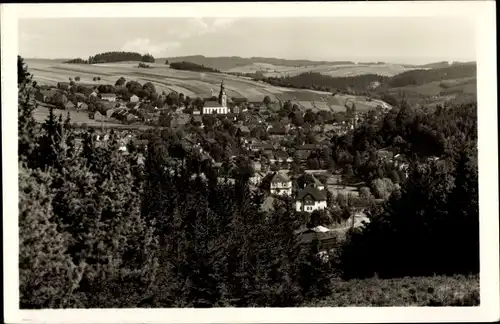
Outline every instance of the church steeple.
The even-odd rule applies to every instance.
[[[220,87],[219,99],[219,103],[221,106],[226,107],[227,105],[227,97],[225,92],[224,81],[222,80]]]

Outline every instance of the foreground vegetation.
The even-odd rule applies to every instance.
[[[107,146],[97,145],[92,129],[83,133],[83,149],[79,153],[75,148],[75,129],[71,128],[69,118],[57,118],[51,110],[41,130],[37,128],[33,115],[35,107],[33,83],[22,59],[18,57],[19,170],[20,308],[109,307],[293,307],[324,300],[333,305],[373,304],[400,305],[408,298],[387,287],[387,298],[359,300],[355,287],[363,287],[364,295],[372,293],[371,282],[378,283],[382,292],[387,282],[374,279],[359,280],[376,276],[388,279],[415,276],[477,274],[479,267],[476,107],[472,104],[429,111],[416,111],[404,106],[377,123],[363,125],[356,132],[333,139],[330,153],[337,163],[351,165],[352,176],[367,177],[379,170],[370,153],[372,148],[392,141],[412,157],[408,180],[403,180],[399,189],[392,192],[387,203],[369,210],[371,222],[359,231],[349,233],[346,243],[325,261],[317,255],[317,245],[298,246],[294,231],[301,222],[290,199],[276,200],[273,211],[267,212],[261,209],[265,194],[260,190],[250,190],[248,180],[252,171],[243,163],[238,162],[233,173],[235,184],[221,184],[212,162],[182,143],[185,134],[167,129],[153,129],[139,134],[148,140],[147,152],[130,146],[130,155],[120,154],[116,137],[112,132]],[[463,304],[477,303],[473,276],[438,279],[402,279],[401,288],[407,283],[420,306],[420,291],[427,291],[426,303],[453,305],[461,302],[443,295],[441,289],[430,290],[429,285],[438,281],[463,284],[471,295],[462,299]],[[441,154],[438,162],[422,163],[430,154]],[[139,163],[139,152],[145,155],[145,164]],[[213,129],[208,127],[201,134],[206,137]],[[221,138],[231,137],[221,132]]]
[[[435,276],[433,277],[417,277],[393,279],[355,279],[347,281],[333,281],[331,288],[333,293],[325,298],[313,300],[305,303],[304,306],[309,307],[333,307],[376,306],[380,307],[387,306],[479,306],[479,278],[476,276],[455,276],[451,277]]]

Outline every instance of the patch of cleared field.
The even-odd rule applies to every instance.
[[[383,76],[393,76],[400,73],[411,70],[416,69],[415,67],[407,67],[397,64],[389,64],[391,63],[377,65],[361,64],[324,65],[291,67],[289,66],[281,66],[269,64],[255,63],[254,64],[237,67],[226,71],[226,72],[237,73],[253,73],[260,72],[267,77],[292,76],[308,72],[314,72],[329,75],[335,77],[340,77],[353,76],[365,74],[377,74]]]
[[[319,91],[302,89],[294,89],[274,86],[261,82],[246,79],[231,75],[218,73],[203,73],[170,69],[167,65],[155,64],[149,69],[143,69],[136,67],[136,62],[114,63],[94,65],[76,64],[66,64],[50,61],[44,62],[27,60],[28,70],[34,74],[34,79],[41,84],[54,85],[60,81],[68,82],[70,77],[73,78],[79,75],[81,83],[93,83],[92,79],[98,75],[101,79],[97,84],[114,84],[120,77],[124,77],[127,81],[134,80],[141,83],[152,82],[155,86],[158,92],[163,91],[167,92],[175,91],[194,98],[210,96],[212,88],[215,95],[219,90],[219,85],[223,80],[229,97],[245,97],[252,101],[261,101],[265,96],[269,96],[272,101],[279,97],[283,101],[289,100],[296,101],[329,101],[332,93]]]

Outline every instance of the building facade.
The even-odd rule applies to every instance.
[[[272,195],[291,196],[292,194],[292,181],[285,175],[278,172],[272,177],[270,188],[270,192]]]
[[[206,101],[203,108],[203,114],[228,114],[229,112],[227,104],[227,96],[225,91],[224,82],[222,81],[221,83],[219,97],[218,96],[218,101]]]

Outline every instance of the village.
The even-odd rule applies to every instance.
[[[341,136],[354,129],[368,118],[379,119],[389,110],[388,105],[382,102],[374,110],[358,112],[352,101],[347,101],[343,111],[336,106],[336,111],[319,110],[315,113],[310,109],[305,110],[292,102],[271,102],[268,97],[258,101],[250,101],[246,98],[228,98],[223,80],[218,95],[194,100],[175,93],[157,95],[152,85],[144,84],[140,93],[142,97],[130,92],[132,82],[125,84],[124,80],[118,80],[116,86],[91,83],[79,83],[79,77],[75,81],[59,82],[56,87],[40,86],[35,99],[42,105],[51,105],[71,113],[88,113],[90,119],[101,122],[101,127],[96,127],[95,140],[104,146],[109,137],[108,122],[121,123],[130,130],[114,130],[120,137],[120,151],[128,155],[131,145],[136,150],[147,149],[147,140],[138,138],[134,125],[147,125],[151,127],[163,127],[182,131],[185,135],[181,141],[185,150],[196,150],[218,170],[220,182],[234,182],[231,171],[241,156],[251,163],[252,175],[249,180],[252,187],[263,189],[268,195],[262,207],[265,210],[271,210],[276,197],[287,197],[292,199],[297,212],[306,214],[321,213],[327,216],[309,223],[296,231],[307,242],[317,239],[331,247],[350,228],[357,227],[370,220],[363,212],[370,204],[383,202],[385,198],[370,192],[369,184],[351,179],[345,176],[346,171],[331,164],[324,153],[329,154],[332,136]],[[377,151],[377,158],[383,163],[392,164],[402,171],[408,166],[405,158],[390,147]],[[215,127],[227,129],[226,136],[233,136],[232,140],[223,139],[224,143],[207,131]],[[111,88],[115,92],[101,92],[97,89],[106,90]],[[76,139],[77,145],[81,144],[81,139]],[[337,218],[331,215],[337,211]]]

